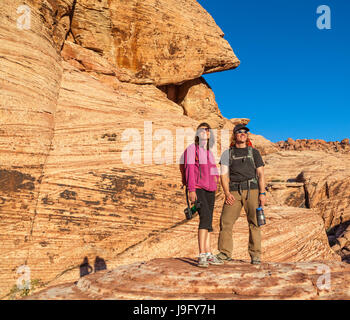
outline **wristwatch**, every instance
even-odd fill
[[[265,195],[266,197],[266,192],[260,192],[259,195]]]

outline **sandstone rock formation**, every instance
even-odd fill
[[[49,288],[31,296],[27,299],[59,300],[64,299],[95,299],[168,299],[236,299],[303,299],[320,300],[341,299],[348,300],[350,296],[350,287],[344,288],[344,283],[350,282],[350,266],[337,262],[331,262],[326,265],[318,262],[302,263],[264,263],[260,266],[252,266],[246,261],[235,260],[227,263],[223,266],[211,266],[205,270],[196,267],[196,261],[188,258],[156,259],[146,262],[140,262],[120,267],[113,270],[101,272],[81,278],[76,284],[66,284],[55,287]],[[326,277],[324,272],[328,272]]]
[[[215,100],[215,96],[212,90],[203,77],[188,81],[187,81],[181,85],[170,85],[159,87],[166,93],[168,98],[183,107],[184,113],[185,115],[199,121],[206,121],[214,128],[221,128],[225,127],[225,123],[230,121],[222,116],[217,104]]]
[[[289,205],[299,207],[314,208],[323,219],[325,224],[325,229],[328,229],[343,222],[350,220],[350,196],[349,192],[350,178],[350,160],[348,154],[336,153],[327,153],[319,151],[285,151],[270,154],[266,156],[265,160],[267,164],[265,170],[271,190],[271,203],[282,205]]]
[[[121,0],[107,1],[76,0],[69,38],[82,47],[98,52],[112,64],[123,70],[131,72],[131,82],[138,83],[150,83],[158,85],[173,84],[200,77],[204,73],[219,71],[237,67],[239,62],[225,39],[223,39],[224,34],[209,14],[194,0],[151,0],[143,1],[131,0],[126,2]]]
[[[281,141],[276,143],[278,147],[282,150],[300,150],[298,151],[310,150],[330,152],[334,152],[349,153],[350,151],[350,147],[349,138],[344,138],[341,142],[337,141],[333,141],[327,142],[323,140],[319,139],[300,139],[294,140],[291,138],[289,138],[285,141]]]
[[[194,132],[179,132],[180,149],[168,148],[164,136],[171,134],[175,137],[176,129],[197,127],[197,122],[183,114],[183,108],[170,100],[152,84],[139,86],[121,81],[163,84],[168,82],[175,83],[198,77],[203,73],[238,66],[237,59],[213,20],[194,0],[170,3],[165,1],[137,3],[117,1],[10,1],[2,2],[0,20],[1,39],[0,54],[1,166],[0,170],[1,206],[1,228],[0,297],[17,283],[19,266],[29,266],[32,279],[51,280],[78,264],[85,255],[111,257],[142,241],[155,231],[170,227],[183,216],[183,192],[179,190],[180,179],[177,162],[185,145],[193,141]],[[122,150],[134,147],[135,161],[143,164],[129,165],[122,157]],[[29,28],[21,28],[17,22],[24,23],[25,14],[15,10],[24,4],[29,8]],[[169,33],[160,32],[161,26],[168,23]],[[165,44],[175,50],[170,53],[164,52]],[[133,62],[128,68],[127,57]],[[106,32],[106,22],[111,30]],[[181,17],[181,23],[173,20]],[[147,41],[154,42],[153,48]]]
[[[329,242],[333,250],[342,257],[342,260],[348,262],[346,263],[350,263],[350,221],[346,222],[338,225],[330,229],[327,234],[328,234]]]
[[[117,268],[142,261],[146,261],[162,257],[176,258],[191,257],[197,257],[197,233],[198,217],[189,222],[183,219],[184,215],[179,217],[174,217],[174,225],[160,230],[153,230],[143,239],[119,252],[109,248],[105,241],[94,241],[94,248],[70,248],[69,257],[75,265],[71,263],[69,268],[63,271],[57,279],[47,277],[48,281],[43,277],[45,271],[41,270],[32,277],[44,282],[44,286],[55,286],[65,282],[71,282],[78,279],[82,274],[83,254],[92,267],[97,255],[104,258],[108,270]],[[316,213],[311,210],[279,206],[269,206],[265,209],[267,222],[262,231],[262,260],[269,262],[268,266],[274,266],[273,262],[287,262],[318,261],[331,267],[335,261],[341,261],[340,256],[330,249],[322,220]],[[248,227],[245,214],[242,212],[233,229],[233,256],[237,259],[249,262],[249,256],[247,251],[248,241]],[[216,249],[219,227],[219,215],[223,202],[221,193],[214,209],[215,214],[213,223],[214,231],[212,238],[212,247]],[[68,299],[84,298],[75,290],[72,296],[64,296]],[[312,268],[313,264],[305,262],[305,268]],[[67,267],[68,263],[61,258],[59,262]],[[294,287],[298,286],[298,281],[288,284]],[[278,272],[283,272],[283,264]],[[50,268],[56,266],[51,263]],[[37,298],[44,298],[40,294]],[[255,272],[253,267],[250,272]],[[219,298],[217,295],[211,298]],[[52,247],[50,251],[56,248]]]
[[[193,142],[195,128],[203,119],[196,117],[194,110],[199,110],[213,122],[213,127],[231,130],[236,123],[248,123],[248,119],[226,119],[222,117],[209,86],[200,78],[202,74],[236,67],[239,62],[214,21],[195,0],[155,1],[27,0],[4,0],[0,9],[0,269],[0,298],[8,298],[19,277],[19,268],[24,265],[29,268],[32,282],[54,285],[75,281],[81,276],[80,267],[84,261],[103,261],[108,270],[119,266],[162,257],[194,257],[197,253],[197,221],[184,221],[184,197],[178,163],[184,147]],[[292,207],[296,201],[274,201],[267,211],[268,224],[264,230],[263,258],[269,262],[333,261],[342,259],[329,247],[322,216],[317,211],[325,197],[317,197],[318,186],[312,184],[304,171],[315,190],[305,184],[314,209]],[[247,223],[243,214],[235,226],[234,254],[239,259],[247,259]],[[285,153],[263,137],[252,135],[254,145],[260,147],[274,168],[279,168]],[[30,29],[18,28],[16,9],[24,3],[30,7]],[[213,249],[216,245],[219,216],[223,200],[219,189],[215,211]],[[306,289],[295,296],[316,297],[317,291],[309,280]],[[297,176],[306,163],[300,159],[300,166],[288,171],[288,178]],[[336,285],[330,297],[347,296],[347,292]],[[345,210],[333,220],[329,226],[348,216]],[[282,272],[284,267],[271,264],[266,268]],[[266,294],[276,297],[280,292],[276,288]],[[342,264],[334,262],[335,270],[345,270]],[[175,100],[171,97],[174,86],[179,90]],[[300,277],[309,279],[305,266]],[[336,203],[341,208],[347,206],[347,201]],[[289,278],[299,284],[299,276]],[[346,164],[341,159],[334,166]],[[291,293],[282,293],[286,297],[293,297]],[[163,260],[171,265],[175,261]]]
[[[40,19],[45,15],[32,5],[30,30],[22,30],[17,28],[17,20],[16,9],[24,3],[20,1],[2,1],[0,8],[0,114],[0,162],[1,166],[0,173],[0,216],[0,251],[1,255],[0,270],[0,296],[8,291],[15,283],[14,279],[18,278],[17,268],[25,263],[28,250],[28,239],[31,233],[38,198],[40,182],[42,178],[46,159],[50,149],[54,126],[54,117],[60,86],[62,71],[61,60],[54,45],[52,30],[48,27],[49,23]]]
[[[256,148],[260,151],[261,155],[266,155],[272,153],[278,152],[279,150],[277,146],[273,143],[262,136],[260,135],[250,134],[250,139],[254,147],[255,148]]]
[[[265,157],[266,165],[265,171],[266,173],[269,192],[269,203],[277,205],[306,208],[312,208],[323,220],[324,224],[324,228],[329,237],[329,242],[333,250],[341,257],[343,261],[349,262],[350,244],[348,234],[346,229],[350,220],[350,196],[349,192],[350,182],[350,160],[347,153],[316,151],[285,151],[270,154]]]

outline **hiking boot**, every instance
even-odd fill
[[[224,262],[221,260],[217,258],[218,257],[212,254],[210,254],[207,256],[207,260],[209,264],[214,265],[222,265]]]
[[[207,260],[207,256],[204,254],[200,254],[198,260],[198,267],[208,267],[209,265],[209,264]]]
[[[251,260],[251,264],[258,265],[262,264],[261,263],[260,258],[252,258]]]
[[[216,255],[216,258],[224,262],[225,261],[229,261],[233,260],[224,253],[220,252],[220,253]]]

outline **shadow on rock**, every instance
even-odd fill
[[[94,271],[95,273],[102,270],[106,270],[107,268],[107,267],[106,263],[104,259],[99,257],[98,255],[95,259],[94,267]]]
[[[89,264],[88,259],[89,258],[85,257],[82,264],[81,264],[79,268],[80,268],[80,277],[83,277],[91,273],[92,273],[93,269]]]

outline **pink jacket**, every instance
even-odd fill
[[[202,147],[192,144],[184,151],[184,157],[185,173],[186,177],[187,187],[189,191],[195,191],[196,188],[200,188],[209,191],[216,191],[218,178],[219,176],[214,157],[211,151],[207,150]]]

